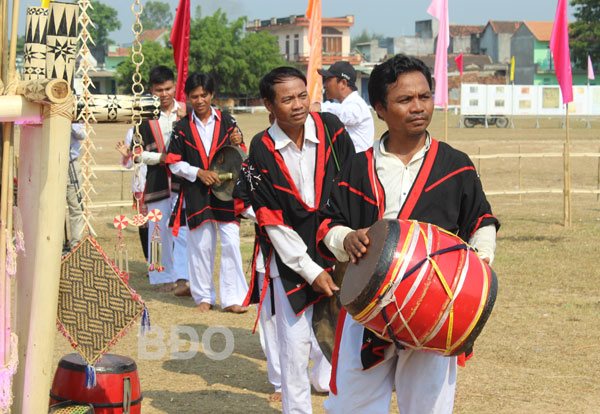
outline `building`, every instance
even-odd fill
[[[487,54],[494,62],[503,63],[509,63],[512,55],[511,52],[511,39],[514,33],[518,30],[521,25],[521,22],[508,21],[496,21],[490,20],[485,27],[480,37],[479,45],[481,54]]]
[[[426,55],[434,53],[434,45],[438,30],[438,24],[436,20],[415,21],[415,36],[390,37],[379,39],[374,39],[368,42],[359,43],[355,45],[356,50],[362,55],[363,60],[369,63],[378,63],[386,59],[386,57],[401,53],[408,55]]]
[[[449,28],[450,41],[448,53],[452,53],[457,54],[461,53],[466,54],[480,54],[480,38],[485,26],[479,25],[465,25],[451,24]]]
[[[550,21],[525,21],[513,36],[511,40],[511,47],[515,60],[515,67],[514,80],[515,84],[528,85],[553,85],[558,84],[554,69],[554,64],[549,45],[554,22]],[[572,67],[573,84],[583,85],[587,83],[587,71]],[[592,80],[591,84],[596,84]]]
[[[463,76],[460,76],[459,70],[455,61],[457,54],[448,55],[448,89],[449,105],[458,105],[460,101],[459,91],[461,83],[490,84],[507,84],[507,66],[504,64],[495,64],[488,55],[463,54]],[[416,56],[424,62],[433,74],[435,63],[435,53],[430,55]]]
[[[282,55],[285,60],[298,63],[302,66],[307,66],[309,57],[310,49],[308,38],[309,19],[303,15],[292,15],[284,18],[272,18],[268,20],[253,20],[246,23],[246,30],[256,32],[266,30],[276,37]],[[354,15],[348,15],[343,17],[329,18],[322,18],[322,63],[325,68],[339,60],[345,60],[355,65],[360,63],[360,56],[351,53],[350,29],[354,24]]]

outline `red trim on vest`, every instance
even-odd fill
[[[368,197],[363,193],[350,186],[350,184],[346,182],[340,181],[339,183],[338,181],[338,186],[346,186],[350,192],[351,192],[361,197],[367,202],[376,206],[377,206],[377,202],[374,200]]]
[[[269,225],[279,225],[290,228],[291,227],[284,223],[282,212],[281,210],[271,210],[265,207],[261,207],[255,212],[258,224],[262,227]]]
[[[408,197],[401,209],[398,218],[403,219],[408,219],[411,215],[414,208],[422,193],[430,173],[438,151],[439,144],[437,140],[432,139],[430,148],[426,155],[426,157]]]
[[[479,217],[479,218],[473,231],[471,232],[470,237],[480,228],[481,222],[482,222],[484,218],[495,218],[493,215],[489,214],[484,214],[483,216]]]
[[[330,380],[330,389],[333,394],[337,396],[337,386],[336,381],[337,367],[339,352],[344,324],[345,322],[346,312],[345,308],[341,307],[338,317],[335,336],[335,342],[334,349],[332,354],[331,363],[332,368]]]
[[[233,200],[234,204],[234,213],[236,217],[240,217],[244,211],[248,210],[248,208],[250,208],[245,206],[244,201],[238,198],[234,198]]]
[[[217,148],[217,143],[220,132],[221,122],[221,114],[217,109],[216,111],[218,115],[214,126],[213,137],[209,154],[208,159],[206,153],[206,149],[203,144],[196,126],[191,115],[189,118],[190,128],[199,153],[203,164],[201,169],[208,170],[211,161]]]
[[[166,157],[165,164],[173,164],[178,162],[181,161],[182,157],[182,156],[178,154],[168,153]]]
[[[325,173],[325,146],[326,144],[324,124],[319,114],[315,112],[311,113],[311,114],[315,122],[317,131],[317,137],[319,140],[317,147],[315,175],[314,177],[315,181],[315,205],[318,207],[320,203]]]
[[[157,152],[162,153],[166,152],[166,150],[159,122],[158,120],[149,120],[149,125],[154,139],[157,146]]]
[[[299,286],[294,289],[293,289],[286,293],[286,296],[288,296],[300,290],[309,284],[306,281]],[[307,306],[308,308],[308,305]]]
[[[385,209],[385,194],[383,188],[377,175],[376,170],[375,160],[373,154],[374,149],[372,147],[365,151],[365,155],[367,158],[367,165],[371,166],[371,171],[368,172],[369,180],[371,188],[373,195],[379,194],[382,196],[375,200],[379,211],[378,215],[378,219],[382,219]]]
[[[178,236],[180,225],[181,227],[181,216],[182,206],[184,198],[184,191],[182,187],[181,189],[178,201],[179,201],[176,215],[174,220],[172,234],[176,237]]]
[[[262,141],[273,156],[275,160],[290,188],[285,190],[281,187],[276,187],[293,195],[306,211],[312,212],[317,211],[319,206],[322,193],[323,181],[325,174],[325,143],[323,122],[317,113],[310,112],[315,121],[319,143],[317,149],[315,168],[315,207],[312,208],[307,205],[302,198],[281,155],[279,151],[275,150],[274,141],[270,136],[267,129],[262,137]]]
[[[471,166],[467,166],[469,167],[464,167],[457,170],[447,175],[434,183],[426,188],[425,187],[425,192],[431,191],[430,190],[453,176],[465,171],[471,170],[475,171],[475,168]]]

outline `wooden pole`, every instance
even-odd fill
[[[598,182],[597,187],[599,191],[600,191],[600,157],[598,157],[598,174],[597,172],[598,178]],[[597,195],[597,201],[600,201],[600,192]],[[600,153],[600,150],[599,151]]]
[[[444,137],[444,142],[447,142],[448,140],[448,104],[446,103],[444,107],[444,126],[445,130]]]
[[[518,187],[520,191],[522,188],[522,163],[521,150],[521,146],[519,143],[519,149],[518,168],[519,175],[518,178]],[[522,195],[523,194],[519,193],[519,201],[521,204],[522,200]]]
[[[571,223],[571,200],[570,177],[570,134],[569,127],[568,106],[568,102],[565,106],[565,116],[566,138],[564,145],[564,226],[569,227]]]
[[[24,229],[27,246],[27,258],[18,262],[19,296],[17,329],[21,332],[19,351],[20,360],[18,381],[15,385],[15,405],[13,409],[15,414],[38,414],[48,411],[48,395],[54,371],[52,367],[60,275],[61,259],[69,153],[69,145],[73,103],[69,101],[62,105],[46,106],[42,127],[23,128],[20,154],[19,183],[28,183],[19,187],[19,205],[25,218]]]

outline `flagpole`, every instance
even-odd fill
[[[566,139],[564,146],[564,226],[568,228],[571,224],[571,211],[570,168],[570,130],[569,125],[568,106],[568,102],[565,106],[566,110],[565,111]]]
[[[445,127],[444,142],[447,142],[448,140],[448,104],[446,103],[444,107],[444,117]]]

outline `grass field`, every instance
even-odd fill
[[[538,195],[490,196],[489,201],[501,223],[494,267],[499,279],[499,291],[495,308],[475,347],[475,357],[463,368],[459,368],[455,413],[599,413],[600,408],[600,271],[597,266],[600,241],[600,204],[595,195],[576,195],[573,199],[573,226],[562,227],[562,194]],[[201,339],[208,327],[225,326],[233,333],[235,343],[232,356],[222,361],[211,360],[202,349],[189,360],[172,359],[168,353],[157,359],[145,359],[139,352],[137,332],[131,332],[118,343],[113,352],[129,356],[137,361],[144,398],[142,412],[146,414],[170,413],[276,413],[281,411],[280,404],[268,403],[267,396],[273,390],[267,380],[266,366],[257,335],[252,335],[255,309],[244,315],[226,314],[217,309],[201,315],[193,312],[193,300],[175,298],[168,294],[158,293],[140,276],[146,271],[135,230],[129,227],[124,234],[129,250],[132,284],[148,304],[155,338],[164,332],[167,352],[175,348],[170,344],[172,327],[190,327]],[[450,116],[449,143],[471,155],[522,152],[560,152],[565,134],[558,119],[542,119],[538,130],[532,120],[517,121],[515,129],[481,128],[459,129],[457,117]],[[522,184],[524,188],[562,188],[562,159],[522,159]],[[488,191],[518,187],[518,160],[482,160],[480,171],[484,187]],[[94,155],[98,164],[117,164],[120,158],[114,148],[118,139],[122,139],[127,129],[126,125],[97,125],[94,142],[98,150]],[[123,177],[116,173],[99,173],[95,182],[97,202],[130,197],[130,174]],[[574,120],[571,126],[572,152],[599,152],[600,144],[597,121],[588,130],[583,122]],[[598,182],[598,158],[573,159],[572,188],[595,189]],[[112,225],[112,217],[119,213],[118,209],[95,211],[95,226],[100,244],[110,253],[118,234]],[[240,114],[237,121],[248,139],[266,126],[267,114]],[[248,270],[253,229],[247,222],[241,226],[244,268]],[[430,132],[440,140],[444,130],[442,113],[436,113]],[[70,351],[67,341],[57,332],[55,361]],[[325,396],[313,394],[314,413],[322,413]],[[215,335],[211,344],[214,351],[222,350],[225,344],[223,335]],[[182,335],[183,349],[195,349],[199,344]],[[384,131],[384,123],[376,121],[377,137]]]

